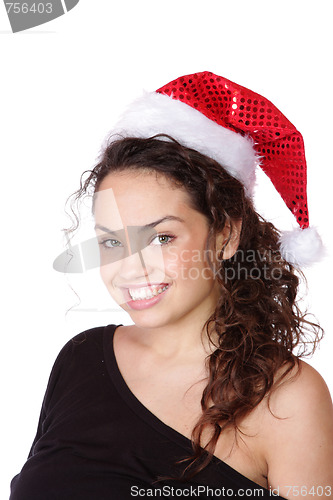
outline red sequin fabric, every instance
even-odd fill
[[[262,96],[250,90],[222,77],[209,72],[202,72],[181,77],[160,88],[157,92],[168,95],[198,110],[208,118],[223,126],[243,135],[249,135],[254,141],[254,146],[260,159],[260,166],[269,177],[287,205],[294,215],[300,227],[305,228],[309,226],[306,187],[307,180],[306,171],[306,163],[303,139],[301,135],[292,124],[272,103]]]

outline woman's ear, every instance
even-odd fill
[[[219,252],[223,249],[223,259],[225,260],[229,259],[234,256],[237,250],[239,245],[242,226],[242,219],[236,220],[231,220],[226,223],[224,228],[222,232],[217,235],[216,240],[216,248]]]

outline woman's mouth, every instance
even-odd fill
[[[168,287],[168,285],[165,285],[161,284],[163,285],[144,286],[146,287],[138,288],[129,288],[128,290],[131,297],[133,301],[148,299],[150,299],[166,290]]]
[[[163,283],[156,285],[147,285],[140,287],[121,287],[126,301],[127,305],[132,309],[138,310],[145,309],[154,305],[160,301],[163,297],[165,293],[168,289],[170,285],[165,283]]]

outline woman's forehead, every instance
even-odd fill
[[[151,189],[157,190],[161,189],[168,190],[184,189],[175,185],[175,181],[171,177],[150,168],[137,168],[131,167],[119,171],[111,172],[104,177],[99,186],[98,192],[99,191],[111,188],[119,190],[125,189],[126,190],[134,186],[138,189],[141,187],[149,187]]]
[[[119,228],[124,226],[125,220],[130,225],[144,225],[160,218],[165,217],[166,212],[177,217],[181,213],[187,212],[191,209],[189,203],[189,196],[184,188],[177,188],[163,176],[159,176],[151,175],[146,173],[138,175],[130,172],[110,173],[102,182],[99,189],[94,196],[94,213],[96,222],[103,225],[103,221],[108,222],[112,219],[113,223]]]

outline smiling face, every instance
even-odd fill
[[[156,328],[191,318],[195,321],[205,322],[214,310],[219,296],[219,288],[207,261],[206,243],[209,229],[206,217],[191,207],[189,196],[183,188],[177,188],[166,178],[153,172],[127,170],[106,175],[96,194],[94,208],[96,231],[101,253],[101,276],[111,296],[129,314],[136,325],[148,328]]]

